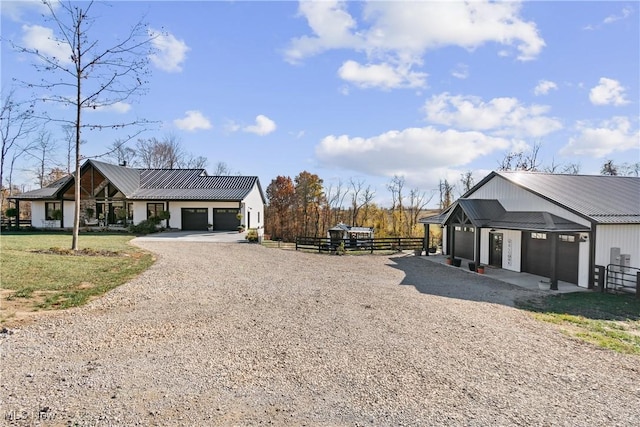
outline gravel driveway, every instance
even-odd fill
[[[564,336],[552,326],[535,321],[527,314],[512,307],[514,299],[532,294],[528,291],[411,256],[331,256],[271,249],[249,244],[140,241],[136,243],[158,254],[158,262],[142,276],[84,307],[51,316],[0,338],[2,423],[9,425],[80,425],[103,426],[138,425],[176,426],[241,425],[350,426],[509,425],[624,426],[640,424],[640,359],[595,348]]]

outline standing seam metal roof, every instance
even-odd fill
[[[497,175],[511,182],[578,213],[599,223],[640,223],[640,177],[633,177],[590,175],[570,175],[527,172],[496,172]]]

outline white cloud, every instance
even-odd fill
[[[344,80],[352,83],[361,88],[379,87],[385,89],[407,87],[411,88],[416,87],[422,87],[425,85],[426,73],[412,72],[406,67],[395,67],[386,63],[361,65],[353,60],[348,60],[342,65],[338,71],[338,75]]]
[[[557,84],[551,81],[545,80],[541,80],[538,84],[534,89],[534,93],[536,96],[548,94],[550,90],[557,90],[558,87]]]
[[[88,109],[89,112],[93,111],[100,112],[111,112],[119,114],[123,114],[129,112],[132,108],[131,104],[124,102],[117,102],[109,105],[97,106],[92,109]]]
[[[625,117],[615,117],[593,126],[587,122],[578,122],[576,127],[579,133],[578,135],[569,139],[569,143],[560,150],[560,154],[567,155],[582,155],[601,158],[615,151],[623,151],[640,148],[640,130],[633,130],[629,119]]]
[[[603,20],[604,25],[605,24],[611,24],[619,20],[625,19],[629,17],[632,13],[632,9],[628,8],[623,8],[621,12],[621,15],[610,15]]]
[[[478,157],[488,154],[496,150],[503,150],[510,146],[506,139],[488,136],[478,132],[461,132],[454,130],[440,131],[432,127],[424,128],[410,128],[399,131],[391,131],[369,138],[330,135],[322,139],[315,151],[318,159],[323,163],[332,167],[339,167],[377,176],[385,176],[419,174],[430,168],[445,168],[466,165]]]
[[[453,69],[451,73],[453,77],[460,79],[467,79],[469,76],[469,67],[465,64],[457,64],[455,68]]]
[[[256,134],[262,136],[266,135],[275,131],[277,126],[275,122],[267,117],[263,115],[258,115],[256,118],[256,124],[244,127],[242,131]]]
[[[619,82],[615,80],[603,77],[599,81],[599,85],[591,89],[589,96],[590,101],[595,105],[609,105],[620,106],[629,103],[629,101],[625,99],[625,88],[621,86]]]
[[[49,14],[49,8],[40,0],[22,0],[20,1],[3,1],[0,7],[0,15],[9,17],[13,22],[21,22],[23,13],[28,13],[31,11],[38,13],[42,15]],[[52,2],[54,9],[58,7],[59,2]]]
[[[190,49],[183,40],[177,39],[174,35],[150,29],[150,35],[152,39],[151,43],[156,52],[149,56],[152,63],[161,70],[169,72],[178,72],[182,71],[182,65],[186,58],[186,54]]]
[[[37,25],[22,25],[23,34],[22,41],[23,47],[36,50],[43,55],[56,58],[62,64],[71,64],[71,49],[68,43],[56,39],[52,29]]]
[[[225,122],[224,126],[224,130],[229,133],[238,132],[241,128],[242,127],[235,122],[235,121],[228,119]]]
[[[306,18],[312,34],[292,39],[285,53],[285,59],[293,63],[331,49],[351,49],[365,54],[370,65],[355,67],[353,59],[344,63],[339,75],[348,77],[357,84],[367,83],[367,87],[415,87],[419,84],[424,86],[424,74],[414,72],[411,68],[422,65],[422,57],[426,51],[451,46],[472,50],[488,43],[496,43],[516,50],[518,59],[524,61],[536,58],[545,45],[534,22],[525,22],[520,16],[520,2],[491,2],[487,0],[470,2],[368,2],[364,4],[362,18],[359,23],[349,12],[347,3],[342,1],[300,1],[299,14]],[[399,74],[413,77],[411,84],[393,85]],[[381,74],[385,74],[384,84],[370,84],[381,79]],[[509,50],[501,49],[500,55]]]
[[[453,96],[446,92],[441,94],[432,96],[425,104],[424,109],[428,122],[471,130],[490,131],[496,135],[502,136],[539,137],[561,129],[563,124],[558,120],[544,115],[549,111],[549,107],[540,105],[523,106],[516,98],[495,98],[485,103],[481,98],[472,96]]]
[[[211,129],[212,127],[210,122],[200,111],[194,110],[190,110],[185,112],[185,117],[181,119],[175,119],[174,123],[179,129],[184,130],[191,131]]]

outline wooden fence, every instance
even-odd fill
[[[320,252],[334,252],[338,250],[343,246],[345,251],[366,251],[372,253],[376,251],[395,251],[423,249],[424,240],[420,237],[415,238],[411,237],[389,238],[371,238],[349,239],[335,239],[312,237],[297,237],[295,249],[314,250]]]

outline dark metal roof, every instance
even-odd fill
[[[538,231],[560,231],[571,232],[588,231],[590,228],[547,212],[532,212],[506,211],[497,200],[481,199],[460,199],[439,215],[420,219],[420,223],[444,225],[458,208],[462,209],[475,227]]]
[[[140,187],[145,188],[164,188],[168,189],[173,188],[189,188],[190,183],[207,174],[204,169],[140,169]]]
[[[493,219],[498,218],[504,215],[505,210],[501,204],[496,200],[470,199],[460,199],[457,203],[465,212],[474,226],[483,227]]]
[[[11,196],[11,199],[22,200],[46,200],[55,199],[57,194],[59,190],[72,180],[72,175],[68,175],[50,184],[45,187],[20,194]]]
[[[496,219],[489,221],[486,227],[517,230],[574,232],[589,231],[589,227],[584,226],[547,212],[505,212],[504,215]]]
[[[607,176],[595,175],[572,175],[526,172],[497,172],[495,174],[521,187],[553,202],[599,223],[609,224],[622,223],[640,223],[640,177]]]
[[[83,171],[91,165],[95,168],[121,192],[129,199],[138,200],[150,199],[159,200],[215,200],[240,201],[244,199],[257,184],[263,203],[265,199],[257,176],[207,176],[205,169],[136,169],[102,162],[94,160],[88,160],[82,167]],[[12,198],[25,200],[52,199],[59,198],[60,191],[73,179],[71,175],[47,187],[17,195]]]
[[[140,175],[138,170],[123,166],[115,165],[94,160],[89,160],[83,167],[83,169],[89,164],[93,165],[105,178],[126,196],[131,195],[140,185]]]

